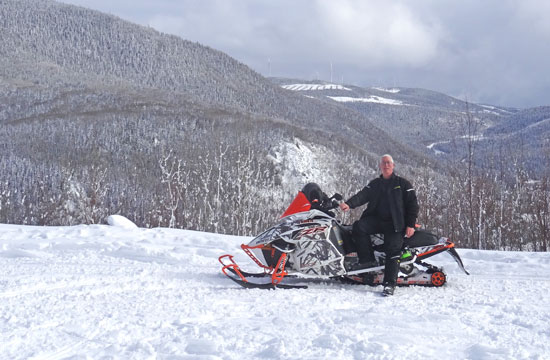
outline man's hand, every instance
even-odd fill
[[[339,206],[342,211],[346,212],[350,210],[350,209],[349,205],[344,202],[341,202]]]
[[[415,229],[411,227],[407,227],[406,229],[405,236],[407,238],[409,238],[413,236],[415,232]]]

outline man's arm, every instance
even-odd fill
[[[415,190],[412,185],[409,181],[405,180],[404,192],[404,196],[403,203],[404,201],[405,221],[405,227],[414,229],[419,210],[419,207]]]
[[[370,193],[371,189],[369,184],[356,194],[349,198],[349,199],[340,205],[341,209],[345,211],[358,207],[366,203],[370,200]]]

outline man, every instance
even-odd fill
[[[419,208],[415,192],[410,182],[405,179],[394,174],[394,162],[392,157],[387,154],[381,157],[379,167],[382,173],[379,177],[373,180],[364,188],[345,202],[340,204],[340,208],[344,211],[358,207],[368,202],[367,208],[363,213],[360,220],[356,221],[353,225],[352,235],[356,246],[358,257],[358,263],[353,266],[354,270],[376,266],[370,235],[380,233],[384,234],[384,249],[386,256],[384,275],[384,295],[393,295],[399,270],[399,261],[404,238],[413,236],[415,229],[415,224]]]

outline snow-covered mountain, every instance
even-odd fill
[[[428,151],[427,146],[436,142],[448,141],[463,135],[461,124],[465,122],[468,113],[481,123],[478,131],[483,131],[492,126],[499,124],[518,111],[517,109],[475,104],[430,90],[410,88],[401,88],[361,87],[349,85],[341,85],[322,82],[301,83],[293,79],[275,78],[271,80],[285,89],[292,90],[305,96],[325,100],[331,100],[363,114],[378,127],[385,130],[396,139],[401,139],[406,143],[423,150],[428,155],[433,156],[435,151]]]
[[[550,133],[550,111],[548,106],[523,109],[472,103],[433,91],[423,89],[399,88],[361,87],[326,83],[321,81],[305,83],[292,79],[277,78],[271,80],[285,89],[299,93],[307,97],[333,101],[364,114],[373,124],[391,134],[394,139],[401,139],[406,143],[424,151],[427,156],[446,161],[461,159],[463,150],[467,148],[466,139],[476,139],[476,163],[486,168],[488,159],[493,162],[490,166],[506,168],[507,174],[513,174],[516,170],[495,164],[514,162],[509,159],[519,152],[525,160],[525,169],[539,176],[546,170],[540,167],[539,163],[547,163],[549,150],[547,141]]]
[[[109,213],[123,213],[143,226],[170,226],[248,234],[268,217],[251,209],[257,198],[266,199],[263,211],[274,215],[301,186],[282,178],[289,173],[295,173],[279,150],[289,144],[302,143],[304,148],[313,149],[340,163],[316,164],[329,175],[328,187],[345,176],[349,181],[339,191],[361,187],[356,174],[369,174],[370,163],[381,153],[391,152],[406,164],[423,160],[423,155],[378,128],[359,112],[339,106],[336,102],[320,102],[283,89],[222,52],[96,11],[48,0],[7,0],[0,2],[0,101],[0,183],[7,184],[0,199],[0,221],[33,224],[99,223]],[[243,220],[222,214],[242,214],[246,211],[255,213]],[[275,152],[281,153],[275,164],[272,160]]]
[[[120,358],[129,359],[327,359],[545,359],[550,351],[550,311],[547,305],[547,294],[550,290],[550,253],[499,252],[458,249],[471,275],[467,277],[447,254],[442,254],[429,260],[445,267],[449,282],[441,288],[412,287],[398,288],[392,298],[380,296],[381,288],[344,284],[337,281],[309,282],[309,288],[301,290],[245,290],[225,277],[220,270],[218,256],[229,253],[245,268],[256,271],[254,263],[240,250],[239,244],[248,242],[250,238],[162,228],[144,229],[130,226],[119,218],[106,225],[80,225],[69,227],[38,227],[0,224],[0,359]]]
[[[71,114],[96,118],[100,115],[122,114],[129,115],[154,110],[156,116],[170,116],[186,122],[191,117],[212,121],[221,115],[247,117],[247,122],[275,121],[279,124],[306,129],[313,127],[322,132],[331,134],[343,132],[342,138],[357,144],[385,140],[399,147],[406,147],[374,127],[360,114],[289,93],[223,52],[142,26],[96,11],[48,0],[7,0],[0,3],[0,15],[4,20],[0,25],[3,35],[0,39],[1,68],[2,80],[0,84],[2,99],[7,105],[0,114],[0,122],[12,124],[21,122],[65,118]],[[349,131],[338,125],[344,121],[369,126],[376,135],[366,139],[358,136],[356,131]]]

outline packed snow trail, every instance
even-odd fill
[[[196,359],[317,359],[321,358],[362,359],[547,359],[550,353],[550,308],[548,304],[550,265],[550,253],[531,253],[458,250],[472,276],[464,275],[450,256],[442,254],[430,259],[434,264],[445,266],[449,282],[442,288],[412,287],[397,289],[394,297],[384,298],[380,294],[382,288],[343,284],[336,281],[311,281],[307,290],[245,290],[221,274],[217,257],[230,252],[245,270],[256,271],[254,265],[238,247],[246,238],[172,229],[143,229],[101,225],[62,227],[36,227],[0,224],[0,359],[126,358],[137,359],[163,358]]]

